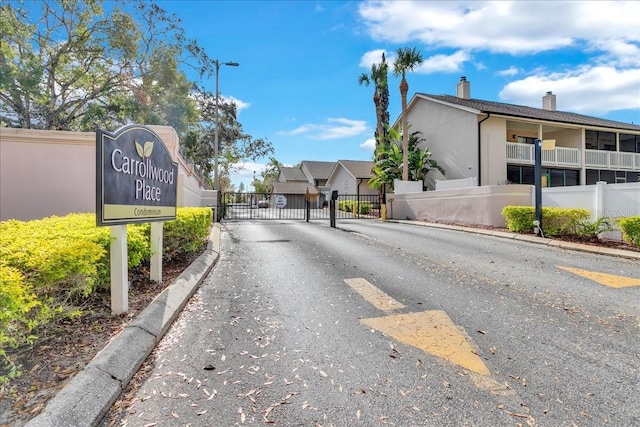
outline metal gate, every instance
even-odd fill
[[[255,220],[259,219],[270,220],[330,220],[329,201],[325,195],[258,193],[224,193],[222,199],[224,212],[223,217],[228,220]],[[380,218],[380,197],[376,195],[339,195],[336,204],[336,219],[371,218]]]

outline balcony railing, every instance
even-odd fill
[[[619,152],[598,150],[585,150],[585,166],[588,168],[604,169],[623,170],[640,171],[640,153]]]
[[[542,150],[542,165],[548,166],[580,167],[580,150],[574,148],[556,147],[551,150]],[[507,142],[506,147],[507,152],[506,156],[508,162],[533,165],[535,163],[534,144],[513,143]]]
[[[640,153],[635,153],[599,150],[585,150],[585,167],[595,169],[625,170],[634,171],[640,171]],[[542,150],[542,165],[551,166],[580,167],[580,160],[581,154],[579,149],[560,147],[556,147],[551,150]],[[506,142],[506,156],[508,162],[522,164],[533,165],[535,161],[534,152],[534,146],[530,144],[514,143]]]

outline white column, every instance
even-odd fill
[[[111,304],[112,314],[117,315],[128,312],[128,267],[127,262],[128,258],[127,247],[127,236],[126,225],[110,226],[111,241],[110,248],[110,274]]]

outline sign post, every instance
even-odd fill
[[[110,274],[111,284],[110,288],[112,313],[116,314],[120,314],[128,311],[128,280],[127,257],[127,236],[126,225],[110,226],[111,243],[110,248]]]
[[[162,281],[162,221],[172,220],[176,218],[178,167],[163,142],[152,130],[140,125],[130,125],[119,129],[114,134],[100,130],[96,131],[96,222],[98,226],[110,226],[112,239],[110,260],[111,264],[111,282],[112,314],[120,314],[128,311],[128,284],[126,224],[151,222],[151,280]]]

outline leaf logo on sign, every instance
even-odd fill
[[[143,158],[147,158],[150,157],[153,150],[153,145],[154,145],[153,141],[148,141],[144,143],[144,146],[139,143],[140,142],[134,141],[135,143],[136,150],[139,156]]]

